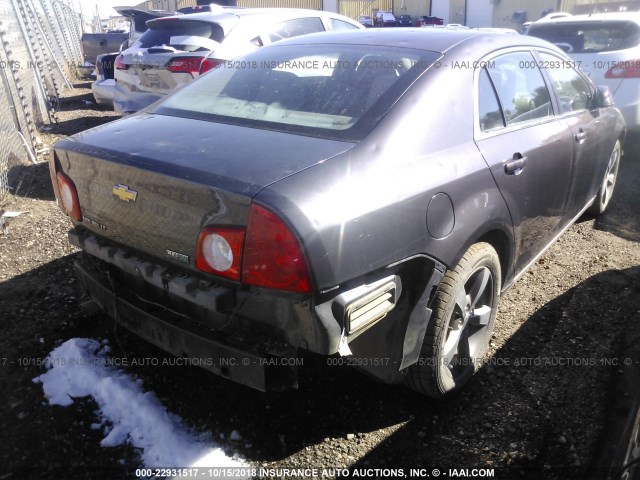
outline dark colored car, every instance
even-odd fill
[[[413,26],[413,21],[411,16],[407,15],[400,15],[397,19],[397,25],[403,27],[409,27]]]
[[[57,199],[74,224],[69,240],[87,253],[76,265],[81,285],[93,301],[127,328],[160,347],[230,379],[263,390],[297,386],[296,355],[305,350],[353,365],[385,382],[403,384],[436,398],[457,390],[470,379],[489,342],[500,297],[583,212],[603,213],[615,186],[625,125],[606,88],[599,90],[553,46],[536,38],[483,33],[471,30],[388,29],[310,35],[274,44],[212,71],[139,114],[64,139],[56,144],[49,164]]]
[[[421,16],[416,19],[415,24],[416,28],[417,27],[436,25],[443,25],[443,19],[441,18],[436,17],[432,16]]]
[[[360,15],[358,19],[359,23],[360,23],[367,28],[371,28],[374,26],[372,17],[369,15]]]

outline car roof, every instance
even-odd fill
[[[358,27],[359,23],[352,19],[335,13],[330,12],[306,9],[286,8],[245,8],[223,7],[215,12],[205,12],[186,14],[180,14],[159,19],[153,19],[148,22],[149,27],[153,28],[165,21],[199,21],[216,23],[222,26],[225,31],[225,36],[240,21],[244,18],[243,24],[248,28],[253,25],[271,21],[286,21],[291,19],[311,17],[318,18],[334,18],[349,22]]]
[[[192,20],[196,20],[216,22],[229,17],[263,17],[286,18],[311,17],[320,17],[325,16],[345,18],[344,16],[330,12],[316,10],[295,8],[243,8],[225,7],[223,10],[210,12],[203,12],[180,15],[175,15],[173,18],[185,21]]]
[[[532,24],[532,27],[536,27],[544,25],[555,24],[576,23],[612,21],[632,21],[640,25],[640,12],[609,12],[607,13],[583,14],[579,15],[575,15],[545,20],[544,18],[537,21]]]
[[[509,28],[489,27],[476,27],[473,29],[483,32],[493,33],[512,34],[519,34],[517,30]]]
[[[470,29],[463,29],[408,28],[386,29],[376,29],[324,32],[320,34],[312,34],[281,41],[273,45],[283,45],[330,44],[363,45],[386,46],[407,48],[444,53],[463,43],[467,46],[476,45],[480,48],[485,44],[487,50],[517,46],[527,46],[542,47],[560,51],[547,41],[534,37],[487,32]]]

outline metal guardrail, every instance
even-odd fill
[[[20,171],[31,162],[35,162],[44,149],[37,135],[38,129],[58,121],[56,115],[60,96],[64,90],[73,88],[71,82],[75,65],[82,62],[81,35],[81,18],[65,0],[0,0],[0,208],[8,192],[17,190],[21,178]]]

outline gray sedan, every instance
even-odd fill
[[[597,215],[605,212],[614,189],[626,126],[607,89],[595,87],[556,47],[539,39],[467,30],[393,29],[317,34],[284,41],[217,68],[143,112],[57,142],[50,164],[56,197],[73,222],[69,240],[87,253],[76,265],[81,284],[92,300],[126,327],[156,345],[230,379],[263,390],[297,386],[297,357],[303,350],[329,356],[329,363],[352,365],[387,383],[402,383],[433,398],[453,393],[469,381],[484,355],[494,326],[499,298],[574,221],[586,212]]]

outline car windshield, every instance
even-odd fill
[[[154,113],[209,120],[334,139],[357,141],[364,137],[381,119],[416,78],[440,56],[435,52],[409,49],[363,45],[287,45],[262,49],[242,59],[224,64],[173,94],[155,108]]]
[[[528,34],[548,41],[555,44],[568,53],[589,53],[615,51],[631,48],[640,44],[640,26],[634,22],[626,21],[597,21],[592,22],[566,22],[531,24]]]
[[[184,21],[173,19],[156,21],[138,40],[140,48],[147,48],[158,47],[167,45],[176,47],[179,46],[181,50],[195,50],[203,48],[200,42],[195,41],[189,42],[193,48],[188,48],[184,45],[185,39],[196,37],[221,43],[224,38],[224,31],[222,27],[216,23],[211,22],[193,21]],[[177,40],[183,43],[176,43]]]

